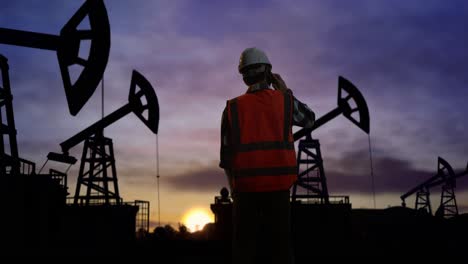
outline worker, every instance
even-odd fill
[[[220,167],[224,169],[228,178],[233,200],[233,222],[232,255],[233,263],[247,264],[252,263],[294,263],[294,255],[292,245],[289,190],[297,178],[297,167],[292,130],[293,125],[309,128],[313,126],[315,116],[312,110],[295,98],[280,75],[271,72],[272,65],[264,52],[256,48],[247,48],[241,53],[238,69],[248,89],[245,94],[228,101],[223,113],[221,127]]]

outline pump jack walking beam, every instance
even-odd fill
[[[58,36],[33,32],[14,30],[12,29],[0,28],[0,44],[14,45],[56,51],[70,113],[75,116],[87,102],[94,92],[101,80],[107,64],[110,50],[110,27],[107,14],[103,0],[87,0],[65,25]],[[89,56],[87,59],[79,57],[80,44],[82,40],[90,40],[90,46]],[[83,67],[81,74],[73,84],[69,71],[69,66],[78,64]],[[88,30],[81,30],[77,29],[81,22],[88,17],[91,28]]]
[[[455,180],[464,176],[468,175],[468,163],[467,161],[467,166],[465,169],[465,171],[455,174],[451,177],[446,178],[438,180],[428,184],[427,187],[430,188],[440,185],[448,181]]]
[[[159,120],[159,107],[158,100],[153,88],[148,80],[138,72],[134,70],[132,74],[128,103],[102,119],[80,132],[60,144],[63,154],[55,153],[52,152],[48,154],[49,159],[61,162],[69,163],[76,162],[76,159],[68,155],[69,150],[91,136],[101,132],[105,128],[128,114],[132,112],[155,134],[158,134]],[[148,103],[143,104],[144,100]]]
[[[340,75],[338,83],[338,106],[334,109],[318,119],[317,119],[312,128],[307,129],[303,128],[296,132],[293,136],[295,141],[296,141],[303,137],[312,134],[310,133],[341,114],[342,114],[358,127],[368,134],[370,131],[370,124],[369,111],[366,102],[364,98],[357,88],[349,81]],[[352,109],[348,100],[355,99],[356,107]],[[353,116],[354,112],[359,114],[359,121]]]

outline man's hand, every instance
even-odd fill
[[[284,81],[280,75],[276,73],[273,73],[271,74],[272,78],[272,84],[273,88],[280,91],[284,93],[290,93],[291,91],[287,86]]]

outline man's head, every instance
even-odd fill
[[[268,58],[264,52],[254,47],[252,48],[248,48],[243,51],[241,55],[238,68],[239,72],[243,75],[243,79],[246,84],[250,86],[260,82],[265,81],[270,84],[269,76],[271,71],[272,66]]]

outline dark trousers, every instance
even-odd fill
[[[233,229],[232,252],[233,264],[267,263],[274,263],[289,264],[294,262],[291,234],[290,208],[289,191],[279,191],[277,192],[239,193],[233,194]]]

